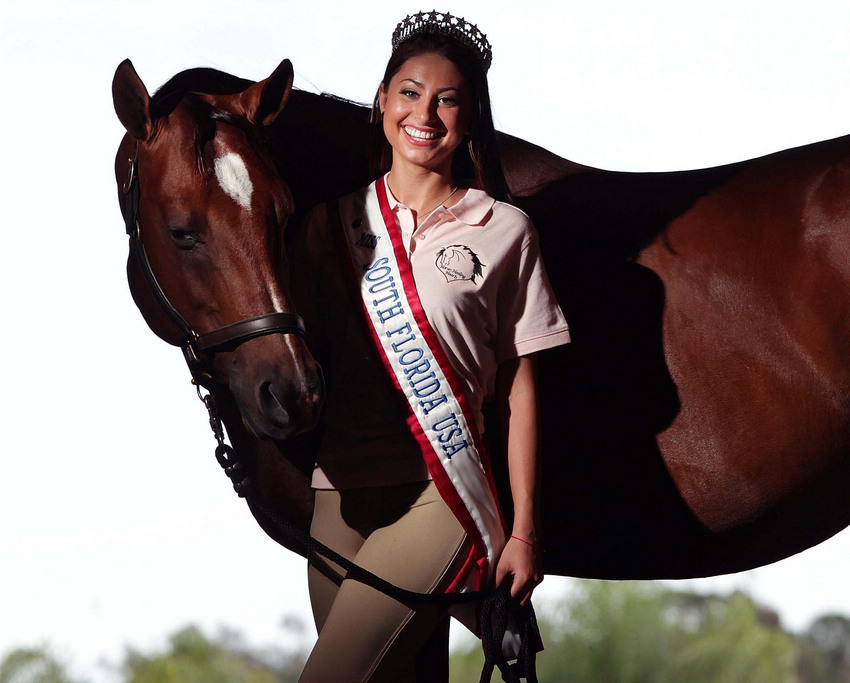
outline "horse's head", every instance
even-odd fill
[[[273,122],[284,106],[292,88],[293,70],[287,59],[268,78],[255,84],[213,70],[195,69],[176,75],[151,98],[128,59],[117,68],[113,83],[113,99],[117,114],[127,131],[117,154],[116,171],[120,199],[132,165],[136,172],[139,240],[163,293],[194,334],[203,335],[247,319],[271,313],[293,313],[287,293],[283,229],[294,207],[291,194],[258,140],[263,128]],[[239,404],[244,423],[257,437],[285,439],[316,425],[323,392],[320,370],[300,335],[275,333],[253,337],[200,354],[201,362],[216,382],[227,386]],[[166,342],[186,347],[186,329],[167,314],[142,272],[138,255],[131,254],[127,272],[133,297],[150,328]]]

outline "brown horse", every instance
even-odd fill
[[[573,344],[541,354],[544,558],[546,572],[602,578],[702,577],[766,564],[816,544],[850,524],[850,504],[845,493],[850,482],[850,370],[848,325],[850,138],[842,138],[719,168],[675,173],[616,173],[580,166],[520,140],[502,136],[503,165],[517,202],[536,222],[550,278],[572,327]],[[137,125],[141,83],[126,61],[116,75],[116,106],[130,136],[141,140],[139,161],[146,222],[167,238],[171,213],[221,217],[204,224],[222,251],[183,259],[173,235],[150,247],[173,278],[181,278],[186,307],[200,314],[240,301],[238,315],[253,314],[258,293],[274,285],[281,298],[262,302],[286,308],[282,275],[270,249],[260,265],[245,257],[245,240],[279,242],[280,210],[250,237],[232,199],[215,188],[211,171],[198,172],[198,129],[212,131],[202,138],[211,151],[222,137],[240,136],[251,181],[268,188],[267,207],[275,194],[294,197],[293,224],[311,205],[367,184],[368,111],[335,98],[294,91],[265,120],[263,146],[255,142],[244,102],[256,100],[257,85],[208,69],[180,73],[156,94],[145,126]],[[230,374],[240,367],[260,367],[298,385],[300,374],[316,373],[306,350],[268,337],[216,358],[216,371],[236,401],[225,400],[227,429],[268,501],[301,522],[310,516],[310,496],[303,470],[309,469],[310,433],[284,441],[264,427],[252,398]],[[131,272],[133,294],[152,328],[168,341],[172,340]],[[158,154],[183,159],[146,176]],[[117,173],[120,182],[131,140],[119,149]],[[182,187],[178,200],[161,188]],[[264,149],[274,161],[278,173],[265,161]],[[220,277],[219,290],[204,284]]]
[[[290,96],[293,71],[287,60],[264,82],[254,85],[242,81],[238,96],[219,93],[212,87],[203,95],[163,88],[153,100],[128,60],[118,66],[112,87],[116,112],[127,130],[116,159],[116,175],[122,195],[130,164],[135,164],[140,188],[139,230],[154,276],[173,307],[199,335],[260,315],[291,312],[287,289],[282,232],[294,204],[291,196],[257,137],[260,130],[274,121]],[[274,334],[249,340],[208,360],[211,374],[219,386],[230,432],[258,446],[243,449],[253,453],[311,428],[317,423],[323,390],[319,367],[299,336]],[[250,475],[265,496],[273,497],[276,488],[294,478],[293,490],[301,497],[299,506],[287,505],[287,510],[305,515],[311,503],[303,473],[275,453],[270,457],[250,458]],[[156,299],[137,258],[131,253],[127,271],[133,298],[151,329],[167,342],[181,346],[183,334]]]

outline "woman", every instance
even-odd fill
[[[485,76],[492,57],[487,37],[462,19],[434,12],[407,17],[393,34],[393,52],[373,105],[380,172],[389,171],[367,188],[315,210],[308,219],[300,254],[294,260],[307,270],[293,282],[309,283],[309,291],[295,293],[312,334],[310,342],[327,375],[327,394],[313,485],[317,495],[311,534],[340,553],[403,588],[422,592],[472,590],[513,577],[511,595],[524,605],[541,579],[538,522],[537,410],[534,352],[569,341],[567,326],[553,296],[538,253],[536,235],[526,215],[505,202],[507,190],[499,162]],[[300,681],[423,681],[424,661],[447,647],[444,613],[434,607],[412,610],[359,583],[343,580],[342,572],[332,564],[313,557],[308,579],[319,637]],[[515,519],[509,534],[501,516],[483,442],[482,403],[495,396],[502,409]],[[467,623],[474,628],[474,615],[466,611]],[[446,680],[445,670],[428,680]]]

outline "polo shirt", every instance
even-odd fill
[[[422,308],[463,388],[480,432],[483,433],[482,403],[494,395],[496,373],[500,362],[569,342],[569,329],[548,281],[539,250],[537,234],[528,216],[514,206],[495,200],[482,191],[470,189],[453,207],[440,206],[414,227],[413,212],[388,192],[388,199],[406,247]],[[309,328],[311,341],[326,372],[327,387],[313,488],[348,488],[388,485],[430,478],[415,440],[410,436],[400,408],[358,309],[353,305],[341,260],[349,257],[336,251],[327,205],[320,205],[308,216],[300,245],[296,245],[292,258],[293,278],[307,284],[295,301]],[[338,201],[357,201],[363,193],[374,192],[374,184]]]
[[[495,200],[483,191],[470,188],[455,206],[437,208],[414,228],[413,212],[396,199],[387,183],[388,198],[406,246],[418,294],[425,313],[462,385],[476,419],[479,431],[483,433],[482,403],[494,395],[497,370],[500,362],[570,342],[568,326],[551,288],[540,253],[537,233],[527,215],[512,205]]]

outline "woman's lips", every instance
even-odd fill
[[[444,133],[437,131],[430,131],[417,128],[407,125],[400,126],[411,143],[418,145],[427,146],[432,144],[444,135]]]

